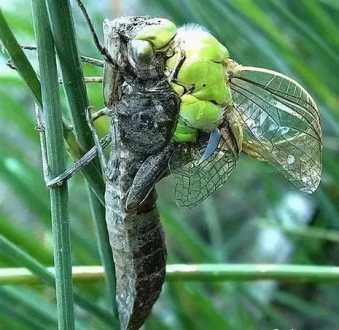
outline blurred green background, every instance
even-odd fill
[[[167,17],[179,26],[186,23],[196,23],[205,26],[229,49],[232,58],[244,65],[259,66],[280,71],[299,81],[314,97],[320,107],[324,137],[323,172],[322,182],[317,192],[311,196],[298,192],[270,166],[243,156],[226,186],[198,207],[190,210],[177,208],[173,198],[173,183],[170,178],[159,184],[159,205],[167,238],[169,263],[282,263],[321,265],[339,265],[339,173],[338,169],[339,153],[339,3],[335,0],[266,1],[232,0],[98,0],[85,2],[99,34],[102,38],[102,19],[125,15],[147,15]],[[165,284],[162,294],[146,324],[144,329],[220,330],[267,329],[328,330],[339,329],[339,288],[334,284],[304,284],[267,282],[245,283],[180,283]],[[53,264],[48,192],[42,178],[39,139],[34,116],[34,104],[30,93],[18,74],[6,65],[7,57],[4,49],[0,64],[0,233],[46,265]],[[56,319],[54,291],[43,286],[0,287],[0,329],[56,329]],[[70,181],[70,213],[72,232],[73,265],[96,265],[100,261],[83,178],[79,175]],[[30,4],[24,0],[1,0],[1,7],[20,44],[35,45]],[[101,58],[94,46],[86,24],[77,6],[72,4],[80,54]],[[103,282],[95,285],[80,285],[78,290],[100,306],[109,306]],[[81,309],[75,310],[82,329],[108,329],[109,327]],[[99,109],[103,103],[100,84],[89,84],[88,89],[91,104]],[[18,267],[0,250],[0,267]],[[101,75],[101,70],[84,64],[85,75]],[[37,67],[36,52],[27,51],[30,61]],[[63,99],[63,111],[67,117],[66,103]]]

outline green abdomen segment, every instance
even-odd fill
[[[178,123],[174,134],[174,138],[176,142],[195,142],[199,130],[206,131],[210,131],[217,127],[220,122],[222,118],[223,111],[223,107],[219,105],[213,103],[209,101],[201,100],[193,96],[194,95],[184,94],[181,98],[181,102]]]

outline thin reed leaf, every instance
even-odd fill
[[[77,47],[75,37],[75,33],[73,21],[68,0],[63,0],[56,2],[52,0],[47,0],[56,48],[61,68],[63,83],[71,113],[77,140],[82,149],[82,153],[88,151],[94,144],[91,134],[86,121],[85,112],[89,105]],[[101,258],[106,271],[107,288],[113,310],[116,312],[115,296],[115,271],[112,253],[109,241],[105,218],[104,201],[104,186],[98,161],[92,161],[83,172],[91,188],[89,196],[91,207],[96,224]]]
[[[171,264],[167,266],[167,281],[171,282],[184,281],[209,282],[213,282],[232,281],[237,282],[261,281],[302,282],[316,283],[325,282],[339,282],[339,267],[333,266],[299,265],[294,265],[286,264],[282,265],[276,264],[219,264]],[[2,268],[0,271],[0,285],[9,284],[37,284],[41,283],[40,274],[42,269],[38,269],[39,275],[37,276],[23,268]],[[104,275],[103,268],[99,266],[73,266],[73,278],[76,283],[95,283],[104,280]],[[53,272],[53,268],[44,269],[43,274]]]
[[[33,317],[27,313],[18,309],[14,308],[13,307],[13,306],[8,305],[7,301],[1,301],[1,298],[0,301],[0,308],[1,312],[0,313],[4,313],[9,316],[11,317],[11,319],[17,320],[21,322],[25,325],[29,327],[29,329],[36,330],[52,330],[52,328],[48,327],[42,323],[41,323]]]
[[[20,74],[30,89],[34,97],[36,102],[41,106],[42,105],[41,90],[40,83],[34,70],[15,38],[6,21],[0,7],[0,38],[8,52],[13,62],[17,68]]]
[[[56,311],[46,300],[30,291],[28,295],[24,288],[22,289],[10,287],[0,287],[0,294],[1,300],[5,300],[7,304],[14,306],[18,309],[24,310],[27,313],[35,320],[39,322],[47,327],[52,328],[52,326],[56,327],[57,325]]]
[[[32,240],[32,237],[27,237],[27,232],[21,228],[16,225],[14,221],[5,215],[0,212],[0,233],[9,240],[26,251],[33,256],[40,262],[48,265],[52,264],[53,260],[52,252],[48,247],[44,246],[41,242],[36,240]]]
[[[32,278],[32,274],[34,274],[33,279],[37,279],[38,277],[40,283],[45,283],[51,287],[55,287],[54,267],[53,269],[47,268],[44,266],[31,256],[1,235],[0,236],[0,254],[8,256],[15,264],[28,268],[18,268],[14,272],[17,277],[21,279],[21,284],[24,284],[27,275]],[[96,316],[97,318],[110,325],[115,324],[116,320],[110,313],[83,297],[75,291],[74,294],[74,300],[81,308]],[[0,268],[0,272],[2,276],[6,277],[7,281],[11,278],[13,279],[13,275],[4,268]],[[5,284],[12,284],[8,282]]]
[[[47,165],[48,173],[44,173],[51,177],[56,176],[64,171],[66,166],[65,161],[65,150],[63,138],[63,130],[58,78],[54,43],[50,28],[47,10],[44,0],[32,0],[32,6],[33,12],[35,33],[37,41],[42,97],[45,121],[44,125],[46,141]],[[68,207],[68,195],[67,182],[50,190],[51,212],[54,254],[55,273],[56,283],[56,293],[58,312],[58,330],[71,330],[75,328],[73,300],[72,270],[70,233]]]
[[[31,92],[35,101],[40,108],[42,108],[41,85],[35,71],[24,53],[7,23],[0,8],[0,39],[5,47],[10,57],[13,64]],[[80,157],[82,148],[79,145],[73,133],[69,128],[69,125],[64,121],[63,125],[65,130],[63,131],[65,140],[68,144],[69,150],[73,158],[76,159]],[[104,194],[100,185],[97,185],[95,179],[91,180],[92,188],[99,197]],[[101,202],[104,203],[104,199],[100,198]]]

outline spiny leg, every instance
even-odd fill
[[[91,130],[95,145],[97,150],[98,156],[102,170],[105,173],[107,165],[107,161],[100,143],[100,140],[94,126],[93,119],[91,113],[91,107],[86,108],[86,117],[88,125],[90,129]],[[108,110],[105,108],[101,110],[103,115],[104,114],[108,114]]]
[[[96,66],[101,67],[105,66],[104,65],[104,61],[94,58],[82,55],[81,54],[80,58],[82,62]]]
[[[78,160],[69,168],[59,175],[57,177],[51,178],[47,159],[47,154],[43,113],[38,105],[35,105],[35,110],[37,122],[37,129],[39,132],[41,143],[42,162],[43,168],[43,173],[46,186],[50,187],[59,186],[76,174],[91,162],[96,156],[98,152],[97,146],[93,147]],[[100,150],[105,149],[111,142],[111,135],[107,133],[103,138],[99,140]],[[105,114],[103,110],[99,110],[100,114],[101,115]]]
[[[84,77],[85,84],[86,83],[100,83],[100,85],[103,81],[103,80],[102,76],[86,76],[88,77]]]
[[[43,113],[39,106],[35,103],[35,111],[37,123],[37,129],[39,133],[41,149],[42,161],[44,179],[46,184],[46,186],[50,179],[50,173],[48,164],[47,151],[44,122],[43,117]]]
[[[100,42],[98,37],[91,20],[84,5],[81,0],[76,0],[78,5],[80,8],[85,18],[91,32],[95,45],[98,50],[98,51],[106,58],[104,59],[113,65],[117,64],[115,62],[109,53],[106,47],[102,46]]]
[[[91,117],[92,121],[94,121],[100,118],[105,115],[108,115],[108,111],[107,108],[104,108],[100,109],[92,114],[91,113]]]
[[[54,178],[47,181],[46,184],[49,187],[60,185],[65,181],[69,179],[80,171],[86,166],[97,156],[98,152],[97,146],[94,146],[78,160],[69,168],[64,172],[58,176]],[[111,134],[109,133],[103,137],[100,141],[100,145],[101,149],[105,149],[111,142]]]
[[[179,71],[184,62],[186,58],[186,57],[183,51],[181,49],[180,54],[180,56],[178,58],[176,63],[175,64],[174,68],[171,73],[168,80],[169,80],[170,84],[171,82],[175,82]]]
[[[100,85],[103,81],[103,77],[101,76],[86,76],[88,77],[84,77],[84,82],[87,83],[100,83]],[[17,70],[17,67],[13,64],[11,60],[9,60],[11,59],[7,60],[6,64],[9,68],[13,70]],[[59,78],[59,84],[62,84],[63,82],[61,78]],[[102,67],[102,65],[99,66]],[[93,60],[95,60],[94,58]],[[86,63],[88,63],[87,61]]]
[[[150,155],[142,164],[134,177],[133,182],[129,190],[128,195],[126,202],[126,210],[132,210],[138,208],[146,198],[153,189],[155,184],[157,183],[167,169],[169,160],[173,152],[174,148],[172,144],[165,147],[160,153],[154,155]]]
[[[80,58],[82,62],[96,66],[101,67],[105,66],[104,65],[104,61],[94,58],[82,55],[81,54]],[[37,49],[37,47],[35,46],[27,45],[29,46],[21,45],[20,46],[21,48],[25,50],[31,50],[36,51]],[[11,65],[11,62],[10,63]]]

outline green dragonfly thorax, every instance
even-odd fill
[[[166,19],[161,18],[155,18],[158,22],[158,24],[152,25],[151,24],[144,28],[136,35],[135,40],[140,40],[149,42],[155,50],[159,50],[166,47],[170,41],[175,35],[177,31],[176,25],[172,22]]]
[[[227,49],[214,37],[210,33],[198,26],[192,25],[182,27],[178,30],[173,42],[174,55],[169,58],[166,63],[172,85],[174,89],[181,97],[181,106],[179,116],[179,121],[174,136],[174,141],[179,143],[188,142],[196,142],[198,131],[202,131],[209,132],[218,126],[224,120],[224,108],[231,104],[232,102],[230,89],[228,85],[226,71],[226,60],[230,57]]]
[[[150,25],[137,33],[131,43],[130,55],[131,59],[138,67],[147,66],[154,53],[164,53],[169,58],[166,62],[166,72],[169,76],[169,80],[174,90],[181,97],[181,103],[178,121],[172,141],[179,143],[195,143],[199,136],[199,131],[210,132],[217,127],[225,120],[230,120],[231,125],[240,126],[236,124],[237,118],[233,116],[233,112],[225,115],[226,109],[231,109],[232,99],[226,69],[229,56],[228,50],[213,36],[207,31],[197,25],[188,25],[178,29],[173,23],[165,19],[161,19],[161,25]]]

